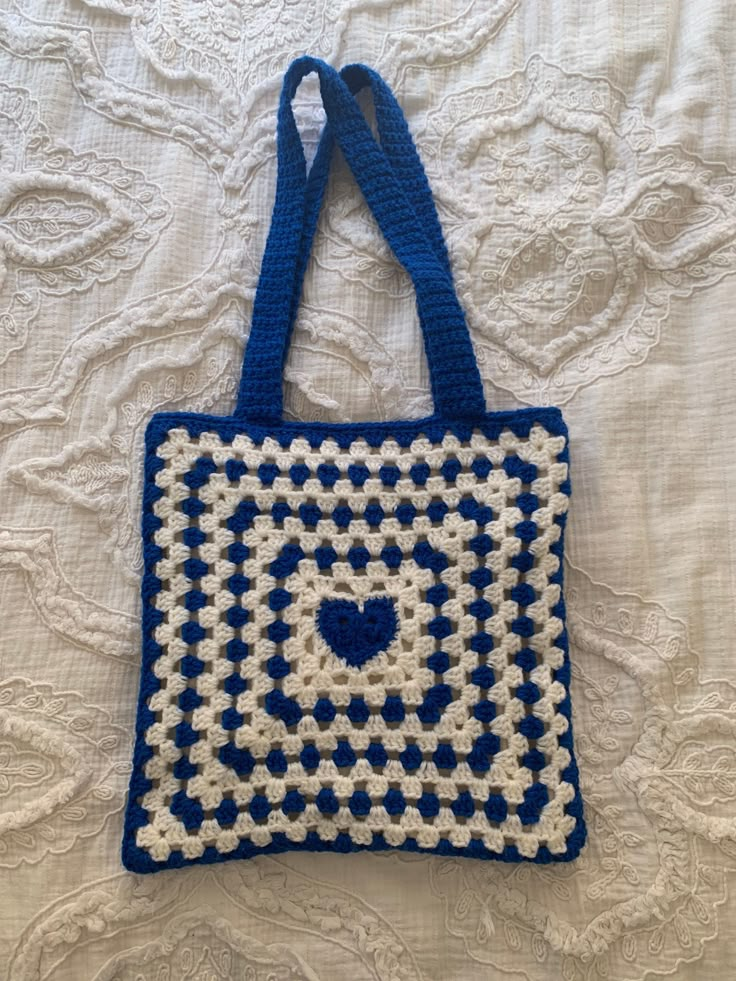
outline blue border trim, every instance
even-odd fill
[[[448,418],[438,414],[415,420],[346,423],[316,422],[270,422],[261,425],[234,415],[226,417],[186,412],[155,414],[148,424],[145,437],[146,457],[158,447],[171,429],[184,426],[193,438],[206,431],[214,431],[228,442],[238,435],[248,435],[258,446],[266,438],[276,438],[284,448],[296,437],[306,438],[312,447],[318,448],[325,439],[332,438],[342,447],[348,447],[355,439],[362,438],[372,445],[378,445],[388,437],[394,437],[402,447],[408,447],[412,440],[423,434],[432,439],[440,438],[450,432],[463,439],[479,428],[489,439],[497,439],[504,428],[511,429],[517,436],[526,438],[534,424],[538,422],[553,435],[569,436],[559,407],[534,407],[505,411],[487,412],[462,420]]]
[[[132,771],[126,805],[121,859],[125,868],[135,873],[149,873],[191,865],[214,864],[225,861],[293,851],[342,853],[393,850],[495,861],[543,864],[573,861],[584,846],[587,835],[574,746],[570,688],[570,665],[568,635],[565,627],[557,643],[564,652],[563,666],[555,674],[567,692],[558,710],[568,718],[569,729],[558,741],[572,754],[565,778],[575,787],[575,794],[565,811],[576,818],[576,825],[567,840],[567,851],[554,855],[543,845],[533,859],[524,858],[515,846],[507,846],[501,854],[487,850],[479,841],[458,849],[445,840],[433,849],[420,848],[411,837],[399,846],[390,845],[378,834],[371,845],[357,845],[343,832],[332,842],[323,842],[315,832],[308,832],[305,842],[294,843],[278,832],[269,845],[260,847],[245,840],[233,851],[223,855],[210,845],[199,858],[185,859],[180,851],[172,853],[166,862],[155,862],[147,851],[135,845],[135,835],[145,812],[136,801],[150,786],[143,769],[153,753],[144,741],[151,714],[146,703],[156,681],[152,666],[160,653],[150,635],[154,625],[150,597],[159,591],[150,589],[156,558],[147,558],[142,583],[142,656],[136,716],[136,732]],[[485,413],[474,420],[449,420],[436,415],[421,419],[370,423],[316,423],[294,422],[265,426],[247,423],[241,418],[185,413],[158,413],[151,418],[145,433],[144,485],[141,526],[144,549],[152,533],[153,504],[161,494],[154,481],[159,466],[156,452],[170,430],[184,426],[193,437],[212,430],[228,442],[241,433],[260,443],[267,437],[275,438],[286,447],[294,437],[305,437],[313,447],[319,447],[325,439],[332,438],[343,448],[359,437],[376,446],[389,436],[405,447],[421,434],[437,439],[450,432],[463,439],[479,428],[489,439],[496,439],[506,427],[520,437],[526,437],[534,423],[539,423],[553,435],[569,435],[559,408],[547,407]],[[563,587],[564,519],[562,515],[560,539],[552,550],[560,559],[560,570],[553,579]],[[557,613],[566,624],[564,598]],[[569,464],[568,446],[557,458]]]

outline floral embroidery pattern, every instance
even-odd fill
[[[127,761],[128,738],[124,730],[112,725],[104,712],[86,705],[77,693],[54,693],[48,685],[35,685],[23,679],[12,679],[0,684],[0,866],[12,867],[22,862],[37,863],[48,853],[61,854],[73,847],[77,840],[97,834],[109,817],[122,808],[124,777],[129,769]]]
[[[715,283],[733,270],[736,244],[736,187],[731,173],[716,165],[707,165],[682,150],[659,145],[656,133],[607,81],[565,73],[535,55],[522,71],[450,97],[428,113],[426,129],[418,137],[430,178],[440,200],[461,296],[480,344],[489,351],[492,379],[532,403],[565,403],[583,384],[642,362],[657,342],[672,300]],[[477,182],[484,188],[482,207],[478,203]]]
[[[72,291],[81,292],[135,268],[154,245],[171,218],[169,207],[155,186],[145,180],[140,173],[123,166],[119,161],[92,153],[74,154],[69,148],[54,145],[39,117],[37,103],[23,90],[0,83],[0,139],[5,150],[0,161],[0,286],[11,298],[0,305],[0,363],[26,342],[29,325],[38,312],[41,292],[59,297]]]
[[[155,411],[228,412],[270,206],[274,142],[268,128],[275,80],[290,57],[308,48],[338,65],[358,57],[376,66],[401,96],[433,184],[491,403],[562,403],[581,450],[592,430],[585,386],[624,409],[616,374],[646,388],[661,366],[680,379],[674,390],[682,406],[710,388],[702,366],[670,358],[681,329],[698,326],[706,339],[728,302],[733,269],[733,174],[733,144],[724,125],[719,43],[708,46],[708,33],[729,11],[719,2],[698,13],[699,41],[663,72],[661,35],[642,14],[589,12],[614,56],[592,42],[586,17],[564,22],[574,43],[563,50],[542,6],[509,0],[312,2],[184,3],[89,0],[56,13],[50,5],[0,11],[0,46],[6,69],[0,89],[0,417],[6,475],[0,566],[5,618],[0,665],[0,864],[17,905],[0,927],[0,977],[32,981],[62,973],[81,978],[133,973],[144,950],[148,976],[280,971],[328,979],[330,963],[344,976],[411,981],[435,979],[434,943],[470,976],[515,971],[533,981],[640,981],[647,973],[691,981],[714,963],[732,905],[726,886],[735,860],[733,694],[721,628],[704,629],[728,591],[727,571],[703,577],[698,552],[684,547],[669,576],[703,584],[702,619],[673,602],[699,641],[697,658],[682,620],[633,593],[624,596],[568,566],[576,740],[591,831],[589,849],[573,867],[492,869],[413,855],[308,856],[142,879],[119,871],[118,847],[135,687],[138,533],[143,420]],[[320,420],[429,414],[428,386],[408,324],[415,313],[411,293],[336,163],[287,374],[290,415]],[[647,52],[644,72],[619,59],[619,35]],[[310,152],[320,118],[302,103],[298,118]],[[667,414],[653,409],[654,446],[670,445]],[[729,548],[705,522],[701,528],[708,558],[712,541],[728,569]],[[690,4],[664,22],[687,37]],[[654,514],[659,502],[635,500],[631,513]],[[80,560],[80,540],[95,549],[100,561]],[[182,277],[179,258],[197,253],[191,272]],[[103,747],[99,724],[120,741]],[[595,453],[578,463],[598,473]],[[576,560],[588,564],[581,533]]]

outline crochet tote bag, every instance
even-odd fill
[[[318,59],[300,58],[286,72],[278,114],[278,172],[276,202],[255,300],[236,412],[228,418],[186,413],[156,414],[147,427],[143,510],[142,665],[135,745],[123,844],[125,867],[142,872],[292,850],[339,851],[392,848],[507,861],[561,862],[576,857],[586,837],[572,739],[568,652],[562,586],[563,533],[569,493],[567,431],[558,408],[488,412],[466,322],[454,291],[445,244],[423,169],[400,109],[378,74],[356,65],[339,74]],[[376,423],[297,423],[283,421],[282,370],[336,139],[391,249],[413,280],[436,410],[430,418]],[[309,175],[291,106],[297,85],[309,72],[317,72],[328,122]],[[352,93],[369,84],[372,90],[380,144],[375,139]]]

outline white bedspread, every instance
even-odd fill
[[[9,981],[345,981],[638,981],[646,977],[729,979],[736,973],[736,907],[727,887],[736,863],[736,445],[734,438],[736,355],[736,33],[730,0],[554,0],[25,0],[0,3],[0,433],[2,444],[0,539],[0,977]],[[138,680],[139,511],[143,429],[154,410],[231,411],[273,195],[275,110],[281,74],[292,57],[308,51],[338,66],[358,59],[379,68],[398,93],[432,182],[492,408],[560,404],[571,431],[573,489],[566,575],[574,670],[573,707],[590,842],[570,866],[534,867],[390,854],[282,856],[141,877],[122,871],[119,849]],[[429,390],[411,293],[342,165],[335,167],[287,369],[288,414],[299,419],[387,419],[430,412]],[[312,84],[297,99],[304,139],[313,147],[320,119]]]

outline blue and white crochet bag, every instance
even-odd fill
[[[291,850],[338,851],[391,848],[509,861],[559,862],[576,857],[586,837],[572,739],[568,649],[562,588],[563,533],[569,493],[567,431],[556,407],[488,413],[468,330],[453,288],[446,248],[425,175],[400,109],[379,75],[359,65],[337,73],[319,60],[302,57],[286,73],[278,117],[278,174],[276,202],[255,302],[236,412],[228,418],[171,412],[155,415],[147,428],[143,512],[143,658],[134,757],[123,843],[123,864],[137,873]],[[338,143],[386,239],[414,282],[436,413],[426,419],[363,424],[285,423],[282,414],[282,369],[323,195],[334,141]],[[309,175],[290,104],[301,78],[317,71],[328,122]],[[377,143],[352,93],[369,84],[381,143]]]

